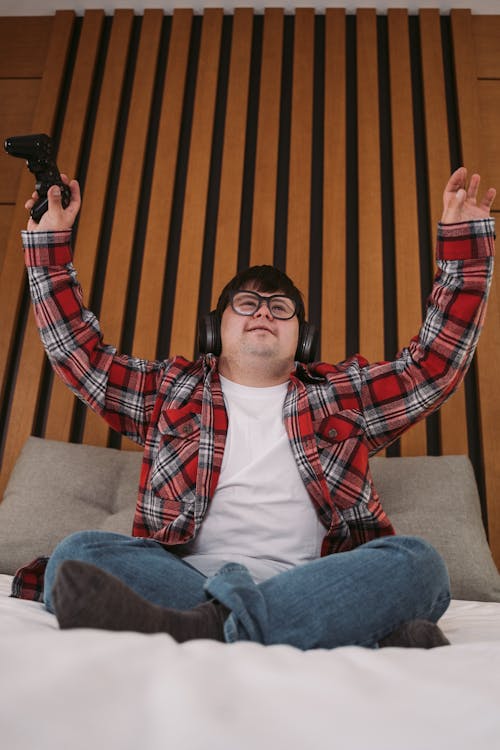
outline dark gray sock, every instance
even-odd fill
[[[91,564],[70,560],[62,563],[58,569],[52,592],[52,600],[59,625],[62,629],[75,628],[93,628],[117,631],[125,630],[146,633],[166,632],[179,642],[203,638],[224,641],[223,625],[230,611],[217,601],[202,603],[191,610],[183,611],[165,608],[152,604],[138,595],[116,577]]]
[[[379,641],[379,647],[392,647],[419,648],[428,649],[451,644],[442,631],[435,623],[425,620],[413,620],[401,626],[386,637]]]

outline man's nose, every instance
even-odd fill
[[[274,319],[273,318],[267,301],[261,301],[259,306],[253,315],[253,317],[260,317],[264,316],[271,320]]]

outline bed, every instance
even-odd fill
[[[372,459],[372,471],[385,506],[398,531],[425,536],[441,550],[450,570],[453,600],[440,624],[453,645],[428,651],[393,648],[371,650],[354,647],[303,652],[288,646],[265,647],[251,643],[223,644],[202,640],[179,645],[170,636],[85,630],[59,631],[55,618],[38,602],[11,598],[10,589],[15,568],[37,554],[48,554],[60,537],[80,528],[104,528],[129,533],[141,456],[137,453],[29,438],[15,466],[0,509],[0,725],[2,747],[11,750],[75,750],[93,748],[117,750],[181,747],[187,750],[282,748],[301,750],[325,746],[393,750],[496,749],[500,746],[500,578],[487,547],[472,466],[465,456]],[[443,523],[452,510],[451,522]]]

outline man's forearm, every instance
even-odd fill
[[[114,347],[104,344],[98,320],[83,304],[83,294],[72,262],[71,231],[58,232],[22,232],[29,283],[35,318],[45,350],[55,371],[74,393],[109,423],[112,428],[139,442],[144,443],[145,434],[156,396],[159,381],[168,363],[152,362],[118,355]]]

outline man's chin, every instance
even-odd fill
[[[277,354],[274,348],[268,346],[262,345],[260,346],[250,346],[245,349],[245,354],[249,355],[253,357],[259,357],[265,359],[271,359],[277,355]]]

